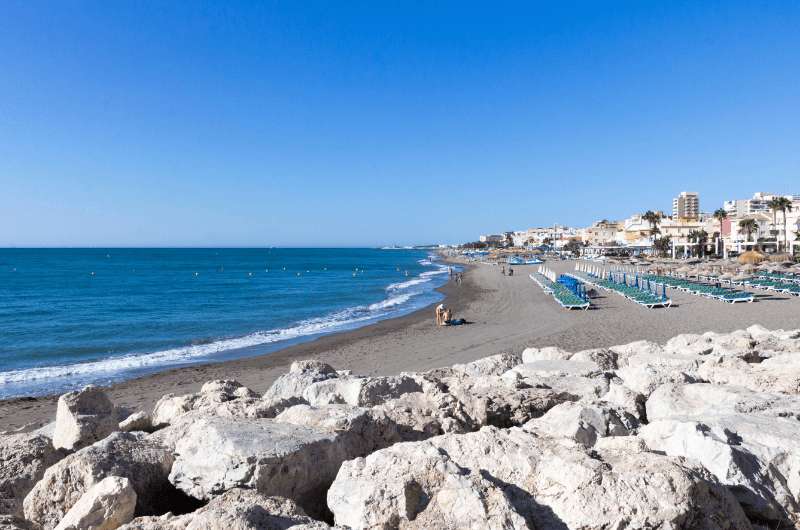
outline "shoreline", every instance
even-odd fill
[[[461,287],[450,281],[438,289],[457,318],[465,318],[470,324],[443,328],[435,326],[431,305],[412,313],[352,330],[335,333],[259,355],[233,360],[176,368],[104,387],[114,403],[132,410],[150,411],[155,402],[166,394],[185,394],[198,391],[204,382],[217,379],[234,379],[257,392],[264,393],[276,378],[286,372],[292,361],[304,359],[318,359],[338,369],[364,375],[394,375],[402,372],[421,371],[468,362],[499,353],[520,353],[527,347],[555,346],[574,352],[646,340],[662,343],[681,333],[730,332],[758,324],[770,329],[795,329],[800,327],[800,298],[756,291],[757,303],[732,305],[674,290],[669,291],[674,306],[667,309],[646,309],[618,295],[602,292],[589,311],[565,311],[527,276],[536,266],[516,266],[514,277],[502,276],[497,267],[466,264]],[[15,398],[0,402],[0,430],[33,429],[54,420],[58,395],[34,398]],[[551,261],[547,265],[558,274],[574,268],[574,261]]]
[[[229,360],[215,361],[172,368],[101,386],[116,404],[133,410],[150,410],[161,396],[168,393],[179,394],[197,392],[206,381],[217,379],[236,379],[258,392],[264,392],[276,377],[285,372],[293,361],[311,357],[325,359],[325,352],[347,347],[358,341],[368,341],[374,337],[422,325],[427,321],[434,321],[430,311],[435,304],[446,303],[457,310],[475,297],[474,287],[465,282],[459,287],[449,280],[445,284],[435,289],[444,298],[406,314],[371,323],[363,327],[323,334],[305,339],[291,339],[283,346],[272,344],[252,346],[245,349],[259,352]],[[35,396],[19,396],[0,400],[0,431],[26,431],[40,427],[53,420],[58,399],[62,393]],[[379,373],[378,367],[367,373],[359,366],[337,366],[338,369],[352,369],[366,375],[375,375]],[[452,262],[442,258],[441,263],[456,265],[463,268],[465,273],[474,265]],[[252,376],[253,371],[258,373],[257,377]]]

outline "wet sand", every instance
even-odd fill
[[[456,318],[465,318],[469,325],[441,328],[435,326],[432,307],[399,318],[380,322],[357,330],[326,336],[270,353],[233,361],[175,369],[113,385],[108,393],[116,404],[149,411],[157,399],[168,393],[182,394],[197,391],[204,382],[214,379],[233,378],[261,393],[296,359],[318,358],[340,369],[349,369],[364,375],[394,374],[404,371],[417,371],[469,361],[504,351],[519,352],[527,346],[558,346],[571,351],[622,344],[642,339],[663,342],[680,333],[727,332],[757,323],[769,328],[800,329],[800,298],[757,292],[759,303],[732,305],[674,291],[668,292],[675,304],[672,308],[648,310],[617,295],[601,293],[590,311],[565,311],[527,277],[535,266],[515,266],[515,277],[503,276],[497,266],[474,265],[467,267],[462,285],[448,284],[441,289]],[[37,398],[19,398],[0,402],[0,431],[38,426],[54,420],[57,396]],[[559,273],[574,268],[574,262],[552,262],[547,265]]]

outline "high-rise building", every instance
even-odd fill
[[[698,219],[700,211],[699,202],[699,194],[695,192],[687,192],[683,191],[678,197],[673,198],[673,209],[672,214],[675,219]]]

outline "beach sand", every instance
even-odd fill
[[[643,339],[662,343],[679,333],[728,332],[758,323],[770,329],[800,327],[800,298],[769,294],[757,290],[759,303],[732,305],[674,291],[668,292],[676,305],[672,308],[648,310],[617,295],[602,293],[590,311],[565,311],[527,277],[535,266],[515,266],[515,277],[502,276],[499,267],[484,265],[469,265],[461,286],[450,283],[441,289],[456,318],[465,318],[469,325],[441,328],[435,326],[432,307],[395,319],[384,321],[356,330],[322,337],[268,354],[232,361],[175,369],[117,384],[108,389],[114,403],[136,410],[150,410],[157,399],[168,393],[182,394],[197,391],[204,382],[214,379],[235,379],[261,393],[295,360],[313,358],[323,360],[338,369],[349,369],[364,375],[395,374],[404,371],[418,371],[470,361],[501,352],[520,352],[526,347],[558,346],[570,351],[621,344]],[[52,421],[55,415],[57,396],[37,398],[19,398],[0,402],[0,430],[29,429]],[[559,273],[574,269],[574,262],[548,262],[547,266]]]

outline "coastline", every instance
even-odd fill
[[[799,327],[800,298],[761,292],[755,294],[762,303],[732,305],[674,290],[669,293],[674,303],[670,309],[646,309],[617,295],[602,293],[590,311],[565,311],[527,277],[535,266],[517,266],[513,277],[503,276],[496,266],[466,265],[461,287],[450,281],[438,289],[456,317],[467,319],[469,325],[440,328],[435,326],[431,306],[400,317],[382,321],[360,328],[324,336],[267,353],[234,360],[171,369],[109,386],[106,391],[114,403],[132,409],[149,411],[161,395],[195,393],[207,380],[234,379],[259,393],[266,391],[275,379],[285,373],[292,361],[312,358],[321,360],[338,369],[365,375],[391,375],[406,371],[420,371],[467,362],[504,352],[520,354],[525,347],[557,346],[569,351],[606,347],[642,340],[663,343],[681,333],[729,332],[756,324],[772,329],[794,329]],[[0,402],[0,430],[32,429],[54,420],[58,396],[31,398],[14,398]],[[574,268],[573,261],[547,263],[558,273]]]
[[[286,371],[293,361],[309,358],[319,358],[336,365],[340,369],[350,369],[369,375],[393,372],[382,370],[384,362],[372,363],[366,358],[353,365],[342,365],[347,359],[336,359],[335,353],[359,343],[372,341],[377,337],[395,333],[407,334],[433,320],[431,313],[433,305],[444,303],[458,311],[477,297],[476,286],[465,281],[460,287],[449,281],[436,289],[444,298],[403,315],[378,321],[359,328],[320,335],[309,339],[294,339],[277,348],[272,344],[250,347],[253,353],[234,359],[172,368],[122,381],[103,387],[114,402],[132,410],[150,410],[160,397],[169,393],[181,394],[195,392],[207,381],[215,379],[234,379],[259,392],[265,391],[277,377]],[[38,396],[21,396],[0,400],[0,431],[26,431],[40,427],[53,420],[58,399],[61,393]],[[452,262],[468,271],[473,266]],[[398,371],[418,369],[413,366],[393,370]],[[442,258],[441,263],[449,263]]]

